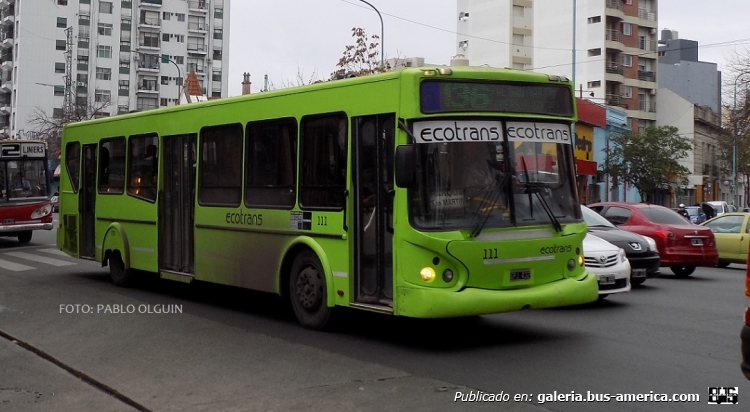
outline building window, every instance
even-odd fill
[[[177,21],[181,22],[185,22],[185,14],[183,13],[176,13]]]
[[[144,33],[143,34],[143,41],[141,45],[147,47],[159,47],[159,37],[158,33],[154,33],[146,32]]]
[[[169,83],[169,77],[167,76],[161,76],[161,77],[160,81],[162,85],[168,85]]]
[[[98,45],[97,48],[97,56],[101,58],[111,58],[112,51],[111,50],[111,46],[102,45]]]
[[[55,73],[65,73],[65,63],[57,62],[55,64]]]
[[[221,71],[213,71],[212,74],[212,81],[221,81],[222,79],[222,75]]]
[[[110,90],[108,90],[96,89],[95,94],[95,102],[105,103],[111,101],[111,94]]]
[[[118,88],[121,90],[128,90],[129,88],[129,80],[127,79],[122,79],[118,80]]]
[[[57,5],[67,6],[68,4],[68,0],[57,0]]]
[[[56,40],[56,50],[61,51],[67,50],[66,49],[66,41],[64,40]]]
[[[173,56],[173,60],[179,65],[184,64],[184,56]]]
[[[601,16],[594,16],[588,18],[588,24],[593,24],[602,22],[601,21]]]
[[[601,81],[597,80],[598,81],[592,81],[587,83],[587,88],[597,88],[601,87]]]
[[[162,15],[162,19],[165,20],[170,20],[171,18],[171,13],[169,12],[163,12]]]
[[[96,67],[96,78],[100,80],[111,80],[111,68],[108,68]]]
[[[183,35],[174,35],[175,41],[179,43],[184,43],[185,41],[185,36]]]
[[[621,89],[621,97],[626,98],[632,98],[632,86],[628,86],[622,85],[620,91]]]
[[[222,39],[223,37],[223,29],[221,28],[216,28],[215,30],[214,28],[213,38],[216,39]]]
[[[113,3],[111,2],[100,1],[99,3],[99,7],[100,13],[105,14],[112,14],[113,7]]]
[[[78,73],[76,76],[77,85],[80,86],[86,86],[88,83],[88,74],[84,73]]]
[[[138,97],[137,100],[137,110],[141,111],[143,110],[147,110],[154,109],[158,107],[158,101],[156,98],[152,98]]]
[[[81,41],[88,41],[90,37],[90,26],[79,26],[78,35],[78,40]]]
[[[213,52],[213,60],[221,61],[222,59],[222,50],[216,50],[216,48]]]
[[[61,119],[63,116],[63,112],[62,108],[53,108],[53,118],[57,119]]]
[[[624,54],[625,53],[621,54],[621,63],[623,66],[630,67],[632,66],[632,55]]]
[[[162,36],[162,42],[169,42],[170,35],[167,33],[163,33]]]
[[[589,49],[588,52],[588,56],[591,57],[596,56],[600,56],[601,54],[601,50],[600,48],[597,48],[593,49]]]
[[[111,36],[112,34],[113,25],[108,23],[98,23],[98,34],[104,36]]]
[[[164,107],[168,106],[168,99],[166,98],[161,98],[160,101],[160,106]]]
[[[65,91],[65,87],[63,86],[54,86],[54,96],[63,96]]]
[[[57,27],[60,28],[67,28],[67,18],[62,17],[58,17],[57,20]]]
[[[622,23],[622,27],[623,35],[630,36],[632,33],[632,27],[630,23]]]

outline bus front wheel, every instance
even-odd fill
[[[123,262],[119,251],[114,251],[109,258],[109,262],[110,274],[113,283],[119,286],[125,286],[129,285],[132,281],[132,269],[125,269],[124,261]]]
[[[18,235],[18,240],[21,244],[25,244],[30,242],[31,241],[33,232],[31,231],[25,231]]]
[[[300,253],[296,258],[291,268],[289,283],[289,296],[293,310],[300,324],[306,328],[317,330],[324,329],[333,310],[327,304],[327,292],[325,276],[322,266],[316,254],[309,250]]]

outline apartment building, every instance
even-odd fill
[[[50,117],[62,117],[70,107],[95,108],[97,118],[173,105],[179,101],[181,88],[187,73],[194,70],[205,94],[211,97],[226,97],[228,92],[229,0],[0,0],[0,134],[7,137],[37,139],[42,137],[31,122],[41,110]]]
[[[531,70],[533,66],[533,29],[534,25],[533,6],[534,0],[457,0],[457,41],[456,52],[465,56],[472,66],[487,65],[493,67],[509,67],[522,70]]]
[[[567,76],[574,80],[580,95],[599,103],[622,110],[627,114],[629,128],[641,133],[646,127],[655,125],[656,116],[657,84],[658,0],[575,0],[567,3],[550,0],[458,0],[457,52],[466,56],[472,66],[483,65],[531,70]]]

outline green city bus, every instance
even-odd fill
[[[310,85],[115,116],[66,125],[63,132],[58,247],[69,255],[108,265],[113,283],[126,285],[140,272],[153,272],[168,280],[213,282],[277,294],[288,299],[301,325],[312,329],[323,329],[336,305],[415,318],[457,317],[580,304],[597,300],[598,280],[584,269],[582,241],[586,233],[577,195],[571,129],[576,117],[573,85],[564,77],[504,69],[459,67],[426,67],[324,82]]]

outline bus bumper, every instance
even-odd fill
[[[4,234],[14,232],[21,232],[33,230],[53,230],[53,223],[29,223],[27,224],[21,224],[6,226],[0,226],[0,233]]]
[[[579,278],[567,278],[547,284],[525,289],[503,290],[494,290],[467,288],[460,291],[451,291],[427,288],[397,287],[398,305],[393,312],[397,315],[420,318],[437,318],[470,316],[515,311],[526,309],[539,309],[582,304],[598,300],[598,283],[595,274],[587,272]]]

